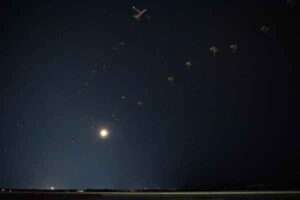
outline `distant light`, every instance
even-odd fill
[[[229,45],[229,46],[233,53],[235,53],[238,49],[238,45],[236,44],[233,44]]]
[[[55,187],[51,186],[50,189],[51,190],[55,190]]]
[[[266,33],[270,31],[270,27],[266,26],[268,25],[263,25],[262,27],[261,25],[260,31]]]
[[[209,50],[213,55],[214,57],[218,52],[219,54],[219,49],[215,46],[211,46],[209,49]]]
[[[142,101],[138,101],[137,104],[139,106],[143,106],[143,102]]]
[[[175,80],[176,79],[172,76],[170,76],[166,79],[170,82],[174,82]]]
[[[110,132],[106,129],[101,129],[99,133],[100,137],[104,139],[106,139],[108,137],[109,133]]]
[[[185,66],[189,68],[193,65],[192,64],[191,61],[186,61]]]

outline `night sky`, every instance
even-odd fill
[[[211,0],[207,1],[150,1],[143,0],[137,1],[65,0],[55,1],[25,0],[1,0],[0,8],[0,187],[25,188],[108,188],[113,189],[128,188],[194,188],[213,185],[236,185],[282,183],[300,183],[300,150],[297,144],[300,138],[295,122],[293,102],[294,91],[293,80],[299,60],[295,50],[299,42],[296,13],[299,5],[294,1],[264,0],[234,1]],[[138,19],[133,17],[137,12],[132,7],[148,10]],[[98,134],[101,129],[108,130],[108,136],[103,138]],[[218,51],[213,53],[212,46]]]

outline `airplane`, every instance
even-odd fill
[[[190,68],[192,65],[191,61],[186,61],[185,66],[188,68]]]
[[[237,53],[236,52],[238,49],[238,45],[236,44],[233,44],[229,45],[229,47],[232,51],[233,53]]]
[[[260,31],[264,33],[266,33],[270,31],[270,27],[269,27],[265,25],[263,25],[262,27],[261,25]]]
[[[213,55],[214,57],[219,51],[219,49],[217,47],[213,46],[209,48],[209,50]]]
[[[172,76],[170,76],[166,79],[171,83],[173,83],[175,80],[176,79]]]
[[[139,21],[140,21],[147,11],[147,9],[145,9],[141,10],[137,8],[134,6],[132,8],[136,13],[137,14],[133,15],[133,19],[134,18]]]

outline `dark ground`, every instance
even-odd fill
[[[25,193],[19,192],[6,192],[0,193],[0,199],[5,199],[9,200],[12,199],[16,200],[20,199],[25,200],[33,199],[58,200],[68,200],[68,199],[72,200],[83,199],[91,200],[102,199],[108,200],[134,199],[132,200],[141,199],[154,199],[179,199],[177,200],[185,199],[204,199],[227,200],[235,199],[238,200],[244,199],[251,200],[264,200],[281,199],[292,200],[300,198],[300,192],[270,192],[258,192],[252,191],[254,192],[201,192],[193,193],[189,192],[173,194],[171,193],[166,194],[160,192],[150,193],[120,193],[116,194],[108,192],[104,193],[103,192],[97,193],[81,193],[59,192],[29,192]]]

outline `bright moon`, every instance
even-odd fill
[[[106,129],[101,129],[99,135],[100,133],[100,137],[104,139],[108,137],[109,133],[110,132]]]

